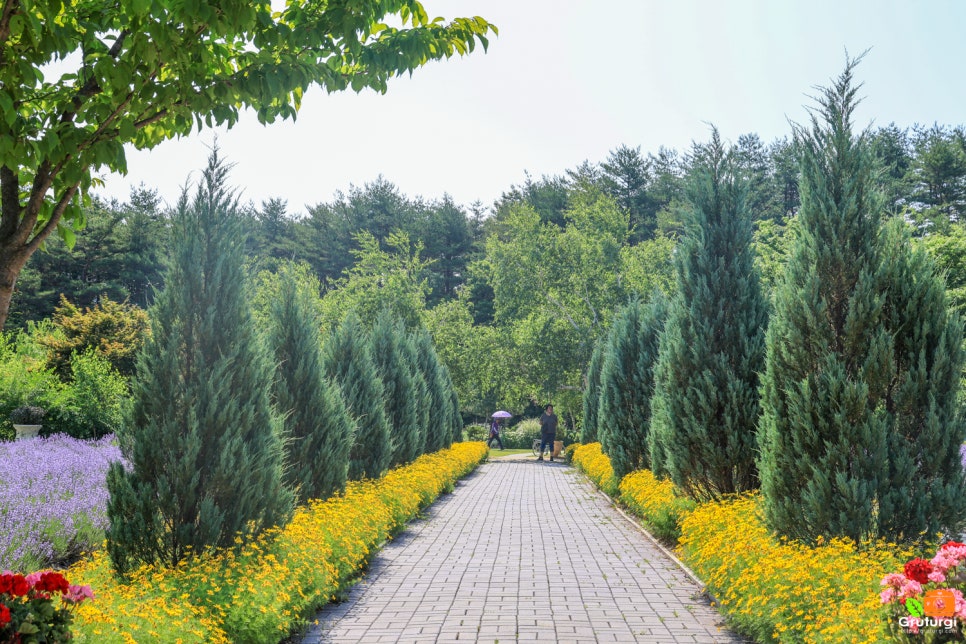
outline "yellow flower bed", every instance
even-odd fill
[[[69,578],[75,583],[92,585],[98,599],[79,605],[73,629],[77,642],[231,642],[274,643],[281,640],[317,608],[338,596],[367,564],[373,551],[443,492],[452,490],[456,480],[473,470],[487,455],[485,443],[457,443],[450,449],[422,456],[410,465],[394,469],[377,481],[350,482],[344,495],[311,502],[297,510],[291,522],[283,529],[271,530],[236,551],[216,551],[183,563],[175,569],[144,566],[122,584],[112,576],[107,556],[100,552],[70,569]]]
[[[579,446],[574,452],[572,459],[573,464],[586,474],[596,485],[609,495],[614,496],[618,491],[618,482],[615,477],[611,463],[608,457],[602,453],[600,443],[591,443]]]
[[[671,545],[676,544],[680,535],[680,522],[684,515],[692,511],[696,505],[694,501],[679,495],[673,483],[669,479],[658,480],[650,470],[639,470],[629,474],[622,479],[619,486],[619,500],[644,521],[648,528],[661,540]]]
[[[881,578],[889,572],[900,569],[911,554],[891,544],[864,544],[858,549],[850,542],[837,539],[814,547],[778,540],[766,529],[759,506],[760,495],[756,493],[721,502],[701,504],[682,521],[679,551],[683,559],[705,582],[735,625],[759,641],[800,642],[881,642],[890,640],[879,597]]]
[[[858,548],[849,542],[836,540],[813,547],[777,539],[765,526],[759,505],[760,495],[755,493],[713,503],[696,504],[681,496],[670,481],[656,479],[650,471],[633,472],[615,486],[609,460],[596,443],[578,447],[573,460],[603,490],[613,496],[619,491],[619,499],[663,538],[671,532],[680,535],[677,551],[682,560],[703,580],[734,627],[760,642],[855,643],[891,641],[879,596],[881,578],[886,574],[900,569],[913,554],[889,543],[863,544]]]

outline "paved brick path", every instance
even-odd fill
[[[743,641],[723,627],[722,619],[700,592],[700,587],[643,534],[616,511],[578,472],[563,464],[537,463],[530,461],[492,461],[459,483],[454,493],[442,497],[374,558],[366,578],[352,589],[348,601],[327,607],[317,616],[318,624],[302,639],[302,644],[329,642],[371,643],[472,642],[604,642],[711,643]]]

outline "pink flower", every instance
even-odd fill
[[[907,581],[905,575],[901,573],[889,573],[881,580],[880,585],[887,586],[898,589]]]
[[[890,573],[885,576],[879,584],[883,586],[889,586],[897,591],[892,600],[898,599],[903,600],[911,597],[915,597],[922,594],[922,586],[919,582],[909,579],[903,573]]]
[[[70,585],[68,590],[64,598],[64,600],[71,603],[78,604],[87,599],[94,599],[94,595],[90,586],[86,585],[82,586],[78,585]]]
[[[938,570],[944,573],[961,563],[966,557],[966,547],[957,547],[950,548],[943,548],[936,554],[930,562],[934,569]]]
[[[928,581],[939,584],[945,582],[946,578],[944,574],[935,568],[928,576]]]
[[[896,590],[890,587],[880,592],[881,603],[885,604],[890,603],[896,598]]]
[[[32,588],[36,586],[38,582],[41,578],[42,574],[41,572],[34,572],[34,573],[27,574],[25,578],[27,582]]]
[[[950,590],[955,598],[955,617],[962,619],[966,619],[966,600],[960,590],[956,588],[951,588]]]

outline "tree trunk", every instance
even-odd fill
[[[8,239],[0,242],[0,258],[0,332],[4,328],[8,315],[16,280],[31,254],[29,249]]]

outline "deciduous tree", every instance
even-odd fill
[[[56,229],[70,242],[84,223],[81,197],[93,183],[93,171],[126,169],[124,144],[144,149],[203,126],[234,125],[243,109],[252,108],[262,123],[295,117],[305,92],[315,84],[330,92],[368,88],[384,92],[391,76],[412,71],[427,62],[470,52],[495,29],[481,18],[431,19],[417,0],[294,0],[277,12],[268,1],[231,0],[215,3],[146,2],[138,0],[74,3],[5,1],[0,4],[0,263],[0,329],[5,321],[15,281],[26,261]]]

